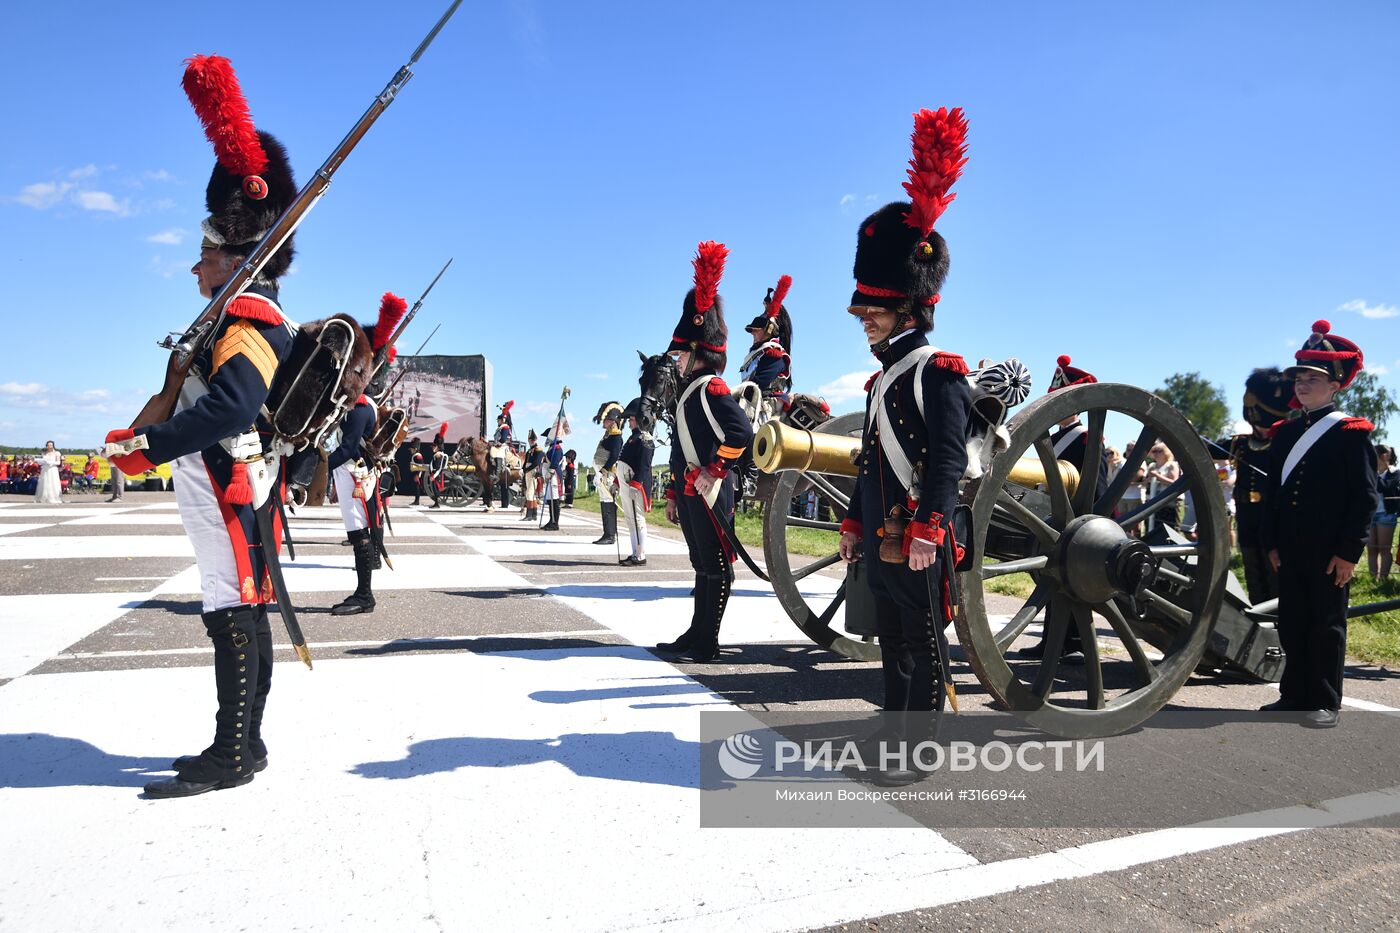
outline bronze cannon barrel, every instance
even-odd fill
[[[857,475],[857,462],[861,445],[860,438],[809,431],[771,420],[758,431],[753,443],[754,463],[765,473],[792,470],[853,477]],[[1037,458],[1020,458],[1007,476],[1008,482],[1032,488],[1047,482],[1042,462]],[[1070,463],[1059,459],[1057,466],[1070,496],[1074,496],[1079,480],[1079,470]]]

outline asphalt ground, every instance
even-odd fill
[[[1277,697],[1275,688],[1203,671],[1190,679],[1166,710],[1218,716],[1210,728],[1148,728],[1140,742],[1161,780],[1107,783],[1059,800],[1039,825],[1000,825],[994,808],[948,826],[915,805],[895,807],[912,828],[864,831],[861,844],[890,856],[855,869],[822,851],[845,837],[830,829],[814,836],[753,829],[756,851],[775,850],[774,878],[795,871],[803,881],[765,884],[742,864],[705,868],[706,883],[730,888],[703,901],[661,888],[627,891],[642,903],[614,918],[600,905],[568,918],[531,915],[531,926],[583,928],[903,930],[1137,928],[1400,929],[1394,868],[1400,857],[1400,792],[1393,747],[1352,763],[1348,743],[1384,742],[1400,700],[1400,674],[1377,665],[1349,664],[1343,725],[1321,745],[1308,745],[1280,727],[1276,748],[1231,744],[1246,713]],[[590,544],[600,531],[595,515],[566,510],[561,533],[541,532],[511,511],[409,509],[400,498],[389,548],[397,569],[375,573],[377,611],[361,617],[332,617],[327,611],[353,584],[350,552],[334,508],[308,510],[290,519],[297,560],[288,563],[288,582],[316,662],[352,662],[372,684],[376,672],[449,664],[454,656],[554,661],[530,666],[523,702],[549,709],[622,709],[656,726],[632,732],[662,744],[705,710],[743,710],[760,719],[774,713],[868,712],[879,707],[879,664],[849,661],[811,644],[784,616],[765,585],[740,565],[718,663],[674,665],[636,650],[676,636],[688,623],[689,564],[678,533],[656,512],[646,568],[618,568],[616,548]],[[113,506],[92,495],[42,509],[17,498],[0,502],[0,747],[19,750],[21,685],[55,700],[105,676],[156,680],[211,664],[199,616],[195,565],[169,494],[133,492]],[[147,774],[124,771],[113,779],[36,780],[36,762],[21,755],[0,766],[0,805],[60,813],[72,788],[95,784],[134,796]],[[45,928],[39,895],[0,882],[0,927]],[[954,645],[953,670],[964,712],[996,708]],[[17,871],[34,839],[18,833],[0,848],[4,875]],[[913,834],[937,835],[937,846],[957,854],[949,863],[923,865]],[[148,926],[174,921],[155,907],[133,905],[114,894],[122,914]],[[555,674],[576,661],[600,664],[598,679],[555,683]],[[69,734],[92,749],[116,740],[76,720]],[[593,762],[554,754],[578,780],[597,778]],[[490,689],[460,683],[462,702],[498,704]],[[1020,601],[989,596],[990,613],[1014,613]],[[811,577],[816,589],[835,587],[838,570]],[[646,836],[653,828],[640,816],[623,834]],[[237,794],[251,797],[272,782],[271,773]],[[84,775],[108,760],[89,758],[71,766]],[[451,910],[438,907],[434,922],[452,929]],[[1065,695],[1074,696],[1076,671],[1065,670]],[[526,916],[504,905],[505,926]],[[1093,816],[1132,813],[1136,804],[1142,819]],[[289,647],[279,643],[278,660],[293,660]],[[449,772],[468,785],[474,771]]]

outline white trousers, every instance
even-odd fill
[[[194,550],[201,583],[202,611],[206,613],[239,605],[246,601],[242,595],[242,582],[230,529],[227,525],[201,452],[196,452],[179,458],[171,463],[178,510],[187,535]]]
[[[628,527],[632,556],[641,559],[645,559],[645,549],[647,518],[643,491],[625,483],[621,488],[618,500],[618,506]]]
[[[375,495],[376,487],[376,478],[373,471],[362,481],[365,499],[354,498],[355,480],[350,471],[350,465],[346,463],[336,468],[333,475],[339,506],[347,531],[363,530],[369,527],[366,501]]]

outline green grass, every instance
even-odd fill
[[[1030,596],[1034,588],[1034,582],[1030,575],[1025,573],[1018,573],[994,577],[984,582],[983,587],[986,592],[1024,599]],[[984,557],[983,564],[1001,562],[995,558]]]

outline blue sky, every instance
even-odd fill
[[[284,280],[283,305],[299,321],[345,311],[370,319],[384,289],[413,297],[449,255],[456,259],[407,340],[410,347],[440,321],[432,353],[485,353],[495,368],[494,400],[517,399],[518,427],[545,426],[567,381],[580,430],[601,400],[635,395],[636,349],[661,350],[678,315],[697,241],[718,238],[733,250],[723,284],[736,366],[743,326],[779,275],[791,274],[797,388],[825,392],[837,411],[851,410],[872,363],[848,314],[855,229],[866,212],[900,196],[914,109],[963,105],[970,123],[968,168],[940,225],[953,255],[934,342],[975,358],[1020,356],[1042,391],[1061,352],[1102,379],[1155,387],[1171,372],[1197,370],[1226,387],[1233,407],[1251,367],[1285,363],[1318,316],[1364,347],[1371,368],[1400,392],[1400,187],[1399,6],[1393,3],[879,3],[587,4],[468,0],[299,232],[295,273]],[[313,171],[411,51],[445,2],[246,3],[233,7],[184,3],[21,5],[7,12],[0,184],[0,264],[10,296],[0,383],[0,443],[88,447],[131,418],[164,372],[156,338],[186,325],[202,306],[189,275],[212,153],[178,84],[185,56],[218,52],[234,60],[257,123],[286,142],[300,182]]]

